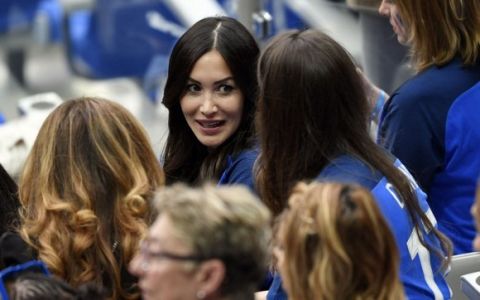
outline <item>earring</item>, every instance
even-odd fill
[[[198,290],[200,291],[197,291],[196,296],[197,299],[204,299],[206,296],[206,292],[202,290]]]
[[[147,272],[149,265],[148,267],[148,263],[144,262],[142,262],[140,266],[141,270],[145,272],[146,270]]]

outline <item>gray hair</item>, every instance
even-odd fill
[[[176,184],[158,192],[154,201],[160,215],[166,215],[171,221],[176,230],[176,236],[192,249],[196,256],[207,258],[218,258],[224,263],[226,271],[225,278],[221,288],[222,295],[228,295],[233,298],[240,295],[252,294],[265,277],[268,269],[269,257],[268,245],[271,237],[270,220],[270,212],[262,202],[244,186],[222,186],[218,187],[208,184],[198,188],[190,188],[182,184]]]

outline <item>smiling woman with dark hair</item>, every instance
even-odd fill
[[[168,76],[164,92],[163,103],[169,111],[169,133],[163,158],[167,184],[176,182],[199,183],[205,180],[215,181],[222,184],[233,183],[242,183],[253,189],[252,167],[258,153],[251,150],[254,145],[254,128],[253,123],[257,85],[255,71],[259,49],[253,37],[241,23],[229,17],[210,17],[199,21],[186,31],[174,47],[170,58]]]

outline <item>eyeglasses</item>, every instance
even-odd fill
[[[41,273],[50,276],[51,274],[43,261],[33,260],[22,264],[13,266],[3,269],[0,273],[0,294],[2,300],[7,300],[10,298],[8,297],[7,284],[16,279],[20,275],[24,273],[31,273],[29,272],[37,273]]]
[[[147,240],[143,240],[140,245],[140,253],[144,260],[148,261],[153,258],[162,259],[167,259],[181,261],[191,261],[200,262],[208,259],[207,257],[196,255],[181,255],[177,254],[167,251],[162,251],[154,252],[149,250],[149,245],[150,247],[151,242]]]

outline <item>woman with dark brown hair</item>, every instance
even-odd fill
[[[209,17],[199,21],[186,31],[173,48],[169,64],[168,76],[164,92],[163,103],[169,111],[168,127],[169,131],[163,158],[167,184],[178,182],[196,184],[206,181],[213,181],[222,184],[244,184],[253,189],[253,179],[252,168],[258,153],[255,149],[255,135],[253,123],[257,88],[255,71],[259,50],[255,40],[246,28],[237,20],[227,17]]]
[[[369,135],[368,126],[370,110],[363,87],[363,82],[348,53],[334,40],[322,32],[313,30],[297,31],[286,32],[273,39],[264,50],[259,60],[258,72],[260,91],[257,120],[257,129],[260,137],[261,153],[258,160],[257,186],[262,198],[274,213],[278,214],[285,208],[288,197],[296,183],[301,180],[335,181],[358,184],[372,191],[375,200],[394,234],[400,255],[400,277],[408,298],[450,298],[450,292],[444,278],[443,268],[448,266],[451,249],[450,241],[437,230],[435,219],[426,201],[425,196],[403,165],[374,142]],[[280,279],[277,275],[269,293],[269,299],[282,299],[284,295],[280,288]]]

